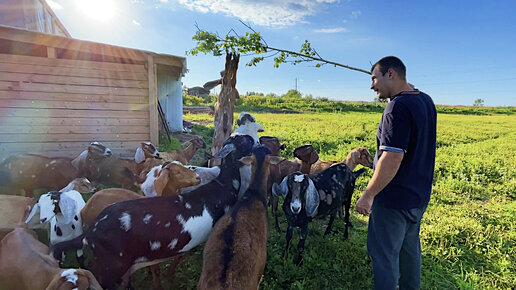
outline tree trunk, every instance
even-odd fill
[[[220,150],[223,142],[230,136],[233,131],[233,113],[236,99],[239,95],[237,89],[235,88],[236,84],[236,76],[240,54],[236,54],[228,53],[226,56],[226,60],[224,74],[222,80],[222,87],[216,105],[215,103],[214,126],[215,128],[212,146],[212,155],[217,154]],[[220,163],[215,160],[211,160],[210,166],[218,165]]]

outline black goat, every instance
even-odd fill
[[[304,245],[308,232],[308,223],[315,217],[324,217],[330,214],[330,219],[324,235],[331,233],[332,227],[336,214],[344,203],[345,209],[345,227],[344,238],[348,239],[348,227],[353,225],[349,220],[351,200],[355,185],[356,178],[364,172],[365,168],[353,172],[344,164],[337,164],[316,175],[305,175],[299,172],[290,175],[284,178],[281,185],[273,184],[273,193],[277,195],[281,194],[286,195],[283,205],[283,209],[287,218],[288,226],[286,236],[286,243],[285,256],[286,256],[292,235],[293,227],[300,227],[300,240],[298,246],[298,256],[294,259],[294,263],[298,264],[301,262]]]
[[[121,279],[126,283],[129,275],[136,270],[190,250],[206,240],[216,221],[226,213],[236,203],[239,186],[238,159],[251,153],[254,140],[249,136],[240,135],[231,137],[224,143],[220,153],[223,158],[219,176],[212,181],[188,193],[176,196],[158,197],[153,197],[122,201],[109,206],[101,212],[94,223],[80,236],[70,241],[53,245],[53,256],[60,257],[62,250],[82,248],[85,244],[90,247],[96,259],[92,267],[92,271],[99,282],[106,289],[115,289]]]

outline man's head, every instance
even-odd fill
[[[393,56],[389,56],[381,59],[373,65],[371,69],[372,81],[371,89],[374,90],[380,99],[390,98],[401,91],[406,84],[406,68],[402,61],[398,58]]]

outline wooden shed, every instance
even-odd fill
[[[51,156],[77,156],[91,141],[99,141],[112,149],[115,155],[131,156],[140,142],[149,141],[158,145],[158,98],[164,110],[171,131],[182,131],[182,101],[181,78],[186,71],[186,58],[92,42],[0,25],[0,160],[15,153],[33,153]]]

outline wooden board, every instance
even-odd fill
[[[0,90],[15,91],[49,92],[56,93],[79,93],[88,94],[111,95],[121,95],[144,96],[148,95],[148,89],[128,88],[124,88],[122,87],[118,88],[94,86],[90,86],[86,84],[80,85],[67,85],[51,84],[33,83],[0,81]]]
[[[80,109],[85,110],[107,110],[130,111],[148,111],[148,104],[141,104],[119,103],[95,102],[82,102],[56,101],[30,100],[3,99],[0,98],[0,108],[27,108],[50,109],[67,109],[76,110]]]
[[[42,109],[20,108],[0,108],[0,117],[46,117],[50,118],[54,117],[68,118],[66,117],[81,118],[124,118],[149,119],[149,115],[148,111],[135,111],[129,112],[125,111],[103,110],[76,110],[54,109]]]
[[[82,94],[62,93],[34,92],[12,91],[0,91],[0,99],[36,100],[47,101],[45,100],[54,101],[82,101],[91,102],[114,103],[123,103],[144,104],[148,104],[148,96],[143,96],[105,95]]]
[[[0,134],[0,137],[3,143],[20,143],[45,142],[73,142],[77,141],[88,142],[97,141],[101,142],[116,141],[120,142],[123,141],[134,141],[149,140],[149,133],[134,134],[128,133],[130,134],[71,134],[65,133],[67,134]]]
[[[146,126],[148,129],[149,123],[149,119],[117,118],[73,118],[75,117],[67,118],[57,118],[35,117],[0,117],[0,122],[3,126],[16,125],[26,125],[49,126],[54,126],[58,125],[63,126],[114,126]]]
[[[134,88],[148,88],[148,81],[123,80],[115,80],[107,78],[80,77],[70,76],[60,76],[37,74],[20,73],[10,72],[0,72],[0,81],[10,81],[30,83],[62,84],[63,85],[85,85],[92,86]]]
[[[111,79],[130,80],[136,80],[147,81],[147,72],[121,71],[110,71],[88,68],[66,67],[60,67],[31,64],[22,64],[0,63],[0,71],[7,72],[27,73],[31,73],[47,75],[66,76],[89,77],[107,78]]]
[[[109,134],[146,133],[149,131],[147,126],[54,126],[20,125],[12,125],[8,126],[0,126],[0,137],[3,134],[102,134],[111,133]],[[2,138],[3,142],[8,142],[8,141]]]

